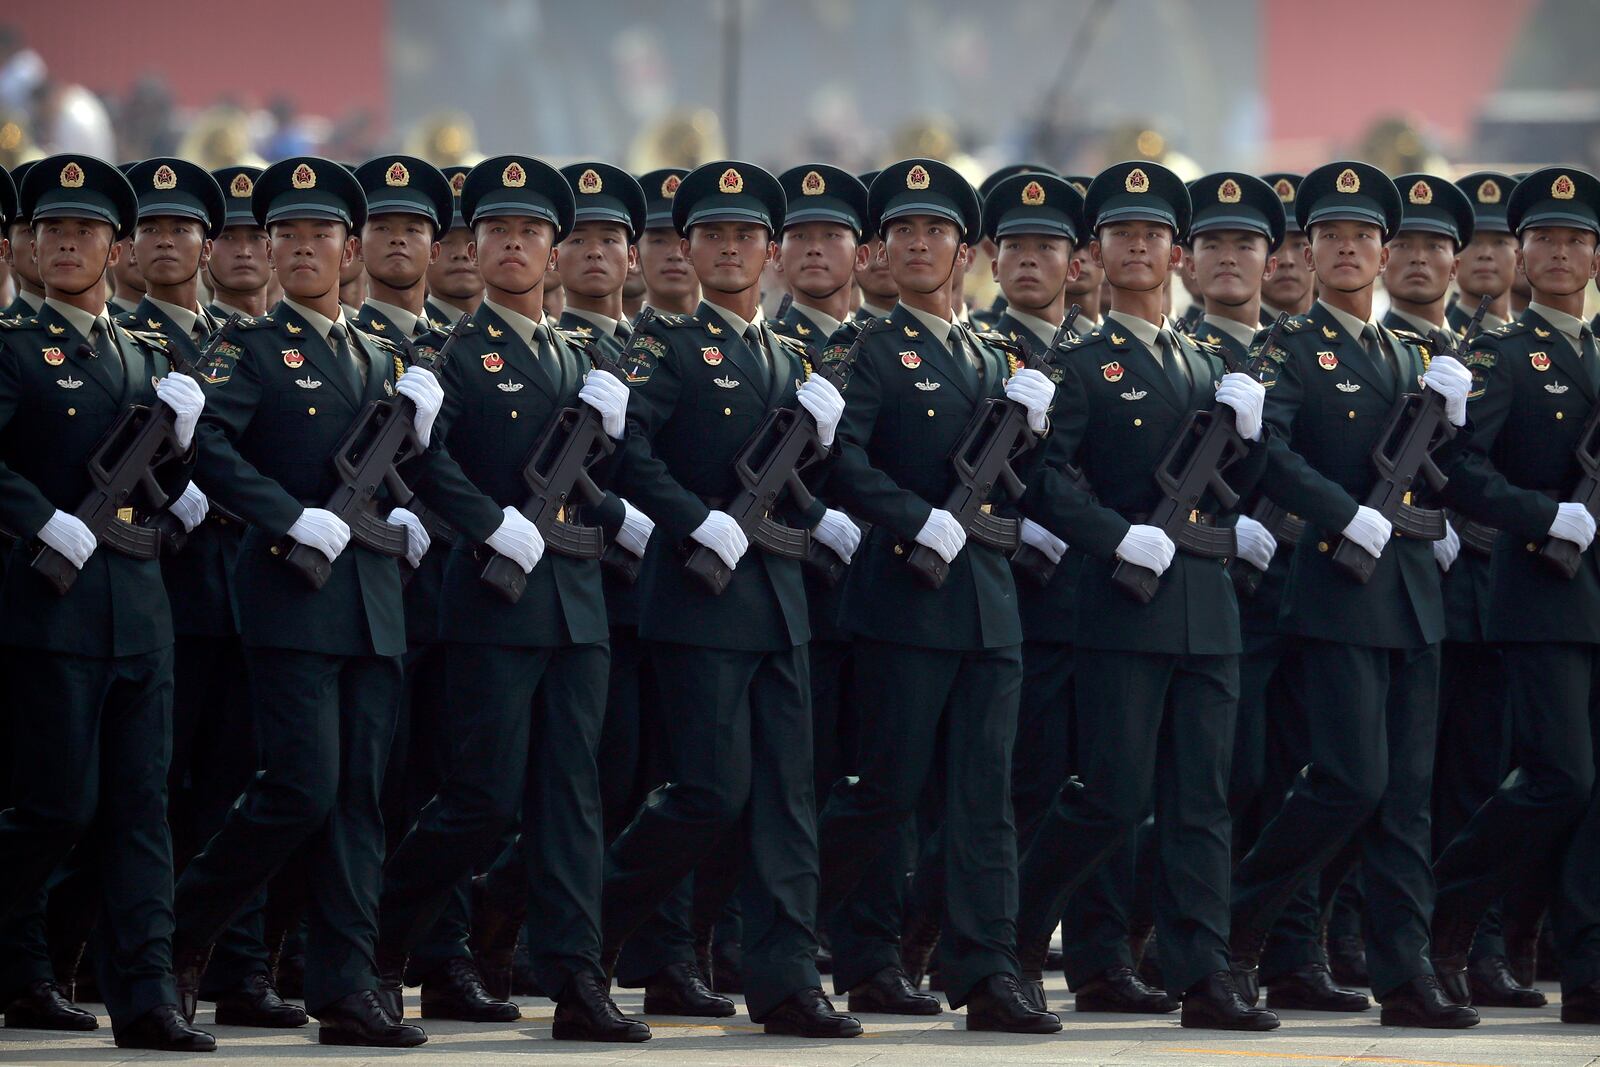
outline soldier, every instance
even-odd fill
[[[20,202],[13,202],[13,211],[7,212],[7,228],[8,246],[3,255],[16,286],[16,294],[11,303],[0,313],[0,317],[16,317],[36,314],[43,306],[45,298],[44,286],[34,254],[34,239],[30,220],[20,212]],[[33,162],[29,161],[18,165],[10,174],[15,188],[19,190]]]
[[[1472,373],[1472,434],[1448,471],[1447,500],[1463,512],[1500,530],[1490,564],[1490,609],[1484,638],[1501,643],[1513,729],[1513,773],[1471,818],[1434,865],[1439,893],[1433,921],[1433,961],[1458,999],[1470,992],[1464,980],[1469,946],[1481,915],[1517,880],[1559,877],[1555,932],[1561,963],[1563,1022],[1600,1023],[1600,905],[1594,888],[1600,881],[1600,817],[1594,797],[1594,690],[1600,574],[1592,549],[1595,521],[1584,505],[1565,500],[1583,474],[1574,449],[1587,433],[1600,377],[1600,354],[1582,314],[1584,292],[1599,268],[1600,180],[1583,171],[1556,166],[1528,174],[1509,196],[1505,223],[1519,237],[1518,265],[1531,287],[1531,303],[1515,323],[1476,338],[1466,359]],[[1540,556],[1547,542],[1577,547],[1577,573],[1569,577]]]
[[[472,235],[460,213],[460,194],[470,167],[450,166],[441,169],[449,184],[452,197],[452,212],[448,221],[441,223],[442,228],[439,236],[440,254],[428,265],[426,309],[428,317],[446,326],[452,325],[461,315],[473,313],[482,300],[484,287],[481,274],[468,251]]]
[[[119,242],[121,249],[117,262],[111,269],[113,294],[109,302],[109,310],[112,315],[121,315],[135,310],[145,291],[145,284],[137,264],[133,261],[131,237],[126,237]],[[125,162],[117,165],[119,170],[125,177],[136,163]]]
[[[1294,549],[1279,626],[1297,642],[1290,680],[1305,703],[1307,768],[1235,872],[1232,944],[1235,968],[1253,1000],[1264,940],[1287,902],[1353,840],[1362,862],[1369,929],[1368,960],[1383,1024],[1457,1028],[1476,1024],[1476,1013],[1448,1002],[1425,955],[1431,886],[1427,821],[1437,693],[1437,644],[1444,632],[1438,566],[1417,538],[1391,537],[1391,521],[1365,503],[1377,477],[1370,456],[1397,399],[1418,380],[1444,398],[1450,422],[1462,425],[1470,375],[1450,356],[1437,356],[1425,367],[1421,349],[1371,321],[1373,287],[1388,258],[1384,244],[1401,224],[1401,198],[1392,181],[1368,164],[1338,161],[1311,172],[1297,190],[1296,207],[1322,297],[1266,357],[1270,462],[1262,486],[1272,501],[1305,519],[1309,527]],[[1342,536],[1378,561],[1369,582],[1360,583],[1332,563],[1331,552]]]
[[[1449,291],[1457,273],[1457,258],[1473,235],[1474,212],[1471,203],[1459,188],[1437,176],[1417,173],[1398,176],[1394,184],[1403,191],[1405,202],[1399,231],[1389,245],[1389,256],[1382,278],[1391,305],[1383,324],[1389,328],[1414,334],[1433,352],[1448,352],[1454,347],[1456,330],[1446,320]]]
[[[427,1040],[422,1030],[393,1018],[377,996],[378,977],[372,963],[378,889],[384,844],[378,797],[393,730],[405,649],[399,571],[394,560],[352,537],[349,524],[325,507],[339,480],[330,456],[367,403],[398,394],[413,401],[415,435],[426,444],[443,397],[435,377],[420,366],[400,372],[397,347],[350,326],[339,303],[339,275],[354,257],[367,200],[351,172],[323,158],[295,157],[270,166],[254,185],[256,221],[271,233],[270,256],[286,296],[265,319],[240,320],[223,334],[202,370],[212,411],[201,430],[200,479],[226,507],[249,523],[233,573],[261,766],[221,828],[178,880],[176,954],[181,989],[191,997],[211,946],[230,920],[293,855],[303,858],[310,895],[305,990],[308,1013],[319,1018],[321,1043],[408,1048]],[[320,589],[286,566],[285,554],[298,547],[318,554],[332,566]],[[386,518],[406,530],[406,554],[419,558],[426,538],[416,517],[397,507]]]
[[[855,280],[860,293],[860,303],[854,316],[859,319],[887,318],[898,301],[899,292],[883,254],[883,241],[878,234],[864,234],[863,239],[866,255],[856,263]],[[879,172],[875,170],[858,174],[858,178],[868,189]]]
[[[1451,326],[1459,333],[1470,320],[1483,296],[1491,297],[1492,302],[1481,323],[1481,330],[1488,332],[1506,324],[1512,319],[1511,288],[1517,272],[1517,239],[1506,227],[1506,207],[1517,180],[1503,173],[1483,171],[1473,173],[1456,180],[1455,184],[1471,202],[1475,215],[1475,225],[1458,258],[1456,299],[1448,305],[1446,314]]]
[[[683,252],[680,238],[672,223],[672,207],[676,193],[688,171],[681,168],[666,168],[647,173],[638,179],[646,195],[647,211],[645,229],[638,242],[638,258],[645,289],[644,305],[669,314],[693,314],[700,300],[700,287],[689,259]]]
[[[857,639],[856,703],[862,710],[858,780],[837,783],[822,814],[824,914],[831,917],[835,950],[880,883],[874,873],[896,858],[894,847],[928,782],[938,780],[933,761],[940,737],[949,745],[942,808],[948,921],[941,964],[951,1006],[968,1005],[967,1029],[1051,1033],[1061,1028],[1057,1017],[1031,1007],[1019,986],[1012,944],[1015,844],[1006,791],[1021,675],[1020,632],[1010,571],[998,549],[977,543],[963,553],[967,531],[943,505],[956,483],[946,456],[985,397],[1009,396],[1027,408],[1034,432],[1042,431],[1053,385],[1036,371],[1007,375],[1006,352],[955,321],[951,285],[982,230],[977,193],[958,173],[939,161],[911,158],[880,171],[870,190],[866,227],[880,236],[901,300],[847,367],[850,396],[829,491],[873,528],[846,581],[840,621]],[[937,590],[921,585],[903,557],[921,544],[950,565],[948,580]],[[897,946],[885,945],[872,981],[910,992]],[[835,342],[826,358],[842,360],[847,347]]]
[[[1261,325],[1268,326],[1281,314],[1300,315],[1309,311],[1314,300],[1314,277],[1308,265],[1305,252],[1309,242],[1299,223],[1295,205],[1302,176],[1294,173],[1277,172],[1264,175],[1263,180],[1273,187],[1283,206],[1286,218],[1285,237],[1278,251],[1276,267],[1262,285]]]
[[[130,403],[165,404],[175,416],[174,435],[185,454],[158,475],[166,499],[178,499],[194,463],[193,435],[205,398],[192,378],[173,374],[161,337],[115,326],[107,315],[103,281],[138,213],[133,190],[115,168],[97,159],[60,155],[37,161],[20,190],[21,212],[34,226],[34,253],[48,298],[37,316],[4,321],[0,350],[5,386],[0,392],[0,524],[19,535],[0,596],[10,656],[14,805],[0,814],[0,937],[7,946],[30,943],[41,917],[45,882],[76,843],[85,840],[100,871],[106,943],[98,974],[118,1047],[210,1052],[215,1039],[189,1026],[180,1012],[172,972],[171,846],[165,822],[165,767],[169,757],[173,627],[158,562],[99,547],[97,535],[73,513],[91,489],[86,463],[107,429]],[[93,1030],[94,1019],[63,1000],[40,953],[7,951],[0,989],[9,1024]],[[63,595],[28,564],[42,544],[77,569],[72,586]],[[147,499],[124,510],[117,522],[139,523],[156,510]]]
[[[854,1037],[861,1024],[835,1012],[822,992],[815,964],[816,864],[806,643],[810,638],[798,561],[750,548],[742,527],[723,509],[738,490],[732,461],[769,410],[798,402],[817,419],[820,438],[830,445],[843,402],[823,378],[805,380],[802,350],[776,337],[760,316],[760,277],[784,218],[784,193],[772,175],[746,164],[726,161],[704,164],[683,179],[673,200],[673,222],[707,297],[692,316],[660,315],[634,334],[626,359],[634,421],[618,480],[662,528],[647,548],[640,580],[640,637],[651,644],[663,719],[670,724],[670,784],[657,792],[608,851],[605,899],[605,944],[614,951],[729,832],[738,828],[747,859],[741,893],[744,928],[743,962],[746,1003],[767,1032],[812,1037]],[[680,546],[688,542],[711,549],[733,573],[722,594],[714,594],[685,571]],[[853,524],[818,504],[797,519],[836,543]]]
[[[1094,260],[1089,240],[1081,240],[1073,248],[1072,259],[1077,271],[1069,272],[1065,287],[1066,303],[1079,305],[1080,317],[1073,331],[1081,337],[1102,323],[1104,309],[1101,298],[1101,288],[1104,281],[1104,268]],[[1083,174],[1063,178],[1081,197],[1087,190],[1092,178]]]
[[[1004,166],[993,172],[978,186],[980,203],[986,204],[991,193],[1000,182],[1019,174],[1030,173],[1057,177],[1057,171],[1040,164],[1022,163]],[[1008,300],[1003,290],[996,294],[989,307],[982,313],[988,329],[993,329],[1008,306]],[[993,238],[986,232],[979,246],[993,268],[998,249]]]
[[[260,167],[232,166],[211,172],[225,196],[226,214],[222,230],[213,240],[212,253],[206,264],[206,280],[213,299],[207,309],[218,324],[237,312],[252,317],[264,316],[269,308],[268,289],[272,275],[267,250],[269,237],[265,229],[256,224],[250,208],[254,185],[262,173]]]

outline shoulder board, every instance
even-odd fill
[[[1489,338],[1507,338],[1526,333],[1535,332],[1529,323],[1520,320],[1516,320],[1505,324],[1492,330],[1485,331],[1475,337],[1473,343],[1477,343],[1478,339]]]
[[[122,312],[111,317],[114,324],[121,326],[132,332],[132,328],[138,321],[135,311],[130,310]]]
[[[1292,317],[1285,322],[1283,329],[1283,333],[1292,333],[1297,332],[1308,327],[1311,323],[1308,315],[1300,315]]]
[[[36,329],[40,325],[36,316],[19,316],[14,318],[0,318],[0,329],[11,330]]]
[[[1399,338],[1409,344],[1420,346],[1426,346],[1429,342],[1419,334],[1411,330],[1402,328],[1391,328],[1391,332]]]
[[[699,319],[691,314],[663,313],[657,313],[646,326],[658,324],[667,328],[697,327],[702,325]]]
[[[592,343],[594,339],[591,329],[585,328],[579,328],[571,329],[559,327],[552,327],[553,332],[559,335],[570,344],[582,347]]]
[[[154,345],[164,349],[169,343],[167,337],[159,332],[151,330],[136,330],[123,326],[124,331],[136,340],[149,345]]]
[[[808,350],[806,344],[798,338],[780,334],[776,334],[777,339],[799,357],[803,359],[808,358]]]
[[[275,322],[270,315],[255,317],[241,315],[235,322],[233,328],[240,330],[255,330],[275,326]]]
[[[380,335],[357,328],[363,335],[364,340],[371,342],[378,348],[392,355],[398,355],[403,352],[398,343]]]

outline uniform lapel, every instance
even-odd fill
[[[1420,362],[1420,356],[1415,352],[1414,347],[1405,343],[1388,327],[1380,325],[1380,332],[1383,342],[1387,343],[1395,354],[1399,377],[1397,388],[1402,393],[1413,391],[1421,386],[1418,380],[1423,371]],[[1431,337],[1430,344],[1436,343]]]
[[[773,371],[766,401],[768,410],[782,405],[796,378],[804,379],[804,368],[789,347],[777,338],[769,325],[763,322],[759,328],[773,360]]]
[[[92,351],[89,340],[81,336],[66,318],[47,303],[38,314],[38,319],[45,328],[50,341],[45,350],[58,348],[65,361],[59,366],[67,368],[67,378],[71,377],[70,371],[75,370],[94,383],[113,399],[120,402],[120,393],[110,372],[104,364],[104,358],[88,356],[87,352]]]
[[[1204,405],[1207,391],[1205,387],[1213,381],[1213,367],[1190,336],[1177,331],[1177,348],[1188,369],[1189,389],[1186,405],[1192,409]]]
[[[283,351],[297,350],[351,405],[359,405],[359,398],[351,387],[349,374],[339,366],[338,357],[329,344],[306,321],[285,302],[280,302],[271,312],[271,317],[282,325],[293,343]]]
[[[1181,411],[1188,411],[1187,398],[1179,397],[1173,383],[1158,358],[1139,341],[1125,325],[1109,320],[1101,329],[1110,347],[1116,354],[1124,370],[1133,374],[1152,387],[1172,406]]]
[[[1374,364],[1357,338],[1351,337],[1325,307],[1318,303],[1314,307],[1310,317],[1314,341],[1321,365],[1321,353],[1331,352],[1337,361],[1337,365],[1341,365],[1376,389],[1387,401],[1395,399],[1395,383],[1385,367]]]
[[[364,403],[383,398],[385,394],[384,386],[393,370],[393,358],[387,351],[369,343],[359,330],[351,333],[351,345],[360,347],[368,362],[368,373],[362,399]]]
[[[915,356],[919,364],[909,369],[931,370],[948,383],[952,385],[972,402],[977,400],[968,377],[956,363],[956,356],[940,341],[930,336],[923,322],[902,305],[898,305],[891,317],[895,329],[890,331],[890,336],[899,347],[902,366],[906,364],[908,356]]]
[[[172,347],[176,348],[179,356],[185,365],[194,366],[199,355],[199,349],[195,344],[191,335],[182,330],[165,312],[146,296],[141,302],[134,314],[136,322],[129,328],[142,330],[147,329],[161,334]]]
[[[711,336],[714,345],[702,347],[715,347],[723,357],[729,360],[738,368],[752,388],[756,388],[763,375],[756,361],[758,357],[750,349],[742,337],[736,335],[726,320],[716,308],[707,301],[703,301],[697,310],[696,316]]]
[[[1555,327],[1531,310],[1525,310],[1519,319],[1534,332],[1534,352],[1543,351],[1566,377],[1576,383],[1590,401],[1596,400],[1595,388],[1582,363],[1581,357],[1573,351],[1567,339],[1559,334]]]
[[[113,324],[112,331],[114,344],[121,354],[125,368],[123,391],[119,400],[124,402],[143,391],[144,385],[151,377],[151,369],[142,347],[129,336],[126,330]]]
[[[557,400],[554,378],[540,363],[538,358],[504,320],[498,317],[485,301],[474,314],[474,321],[483,330],[485,342],[509,365],[520,371],[527,380],[553,400]]]

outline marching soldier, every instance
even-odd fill
[[[447,223],[441,220],[440,253],[428,266],[426,277],[427,284],[426,315],[447,328],[464,314],[472,314],[482,302],[484,287],[481,274],[471,255],[472,234],[460,212],[460,198],[466,175],[471,168],[463,166],[449,166],[441,170],[449,183],[452,196],[452,212]]]
[[[1388,328],[1414,334],[1433,352],[1449,352],[1454,346],[1456,329],[1448,323],[1446,314],[1451,283],[1456,280],[1458,259],[1473,235],[1474,215],[1472,204],[1458,187],[1432,174],[1404,174],[1394,179],[1405,200],[1399,231],[1389,245],[1389,256],[1382,278],[1391,306],[1383,324]],[[1436,541],[1435,556],[1441,554]]]
[[[1493,300],[1480,323],[1484,333],[1496,329],[1512,321],[1511,288],[1517,272],[1517,238],[1506,228],[1506,207],[1518,181],[1503,173],[1483,171],[1470,174],[1456,180],[1455,184],[1468,198],[1475,214],[1475,225],[1458,258],[1456,299],[1449,304],[1446,314],[1450,324],[1458,333],[1466,327],[1483,295]]]
[[[1263,180],[1273,187],[1283,206],[1286,218],[1285,236],[1278,250],[1276,266],[1262,285],[1261,326],[1268,326],[1282,313],[1286,312],[1292,316],[1308,313],[1314,300],[1314,277],[1306,259],[1306,250],[1310,241],[1298,222],[1296,199],[1303,177],[1297,173],[1275,172],[1263,175]]]
[[[1042,431],[1053,385],[1038,371],[1007,372],[1006,352],[956,321],[951,288],[981,230],[978,194],[954,169],[933,160],[911,158],[880,171],[870,190],[866,229],[879,235],[901,298],[889,319],[877,320],[848,372],[850,393],[829,491],[873,528],[846,581],[840,621],[856,638],[855,702],[862,710],[858,781],[837,784],[822,813],[824,913],[830,916],[835,951],[879,881],[874,875],[893,850],[927,783],[938,779],[933,762],[942,736],[949,750],[942,801],[947,902],[941,969],[951,1006],[968,1006],[967,1029],[1049,1033],[1061,1028],[1056,1016],[1033,1008],[1020,987],[1013,948],[1015,841],[1006,792],[1021,678],[1021,633],[1010,570],[998,548],[975,543],[964,551],[968,531],[942,506],[957,482],[947,458],[977,406],[989,397],[1009,396],[1027,409],[1034,432]],[[906,554],[921,544],[951,567],[942,589],[925,588],[907,565]],[[897,946],[888,945],[872,980],[910,991]],[[842,360],[847,347],[834,342],[826,358]]]
[[[378,888],[384,850],[379,791],[394,725],[405,647],[399,572],[395,560],[351,537],[351,526],[326,507],[340,477],[329,457],[368,403],[398,394],[412,400],[416,437],[426,443],[443,396],[430,372],[416,366],[400,374],[394,345],[351,327],[339,303],[339,274],[354,257],[367,200],[351,172],[324,159],[297,156],[268,167],[252,191],[256,221],[270,231],[272,264],[286,295],[266,318],[239,321],[222,335],[201,371],[210,401],[197,472],[221,504],[249,523],[233,572],[261,766],[219,831],[186,869],[177,886],[176,956],[181,990],[191,997],[212,944],[236,914],[292,856],[303,857],[310,896],[305,990],[308,1013],[319,1018],[321,1043],[408,1048],[427,1040],[423,1031],[392,1016],[378,998],[373,956]],[[317,553],[332,566],[320,589],[285,565],[293,549]],[[387,520],[406,529],[406,553],[420,556],[423,533],[416,517],[396,507]]]
[[[61,154],[35,162],[20,191],[21,214],[30,219],[47,302],[37,315],[0,323],[0,524],[20,536],[8,564],[0,607],[7,624],[14,766],[12,807],[0,813],[0,941],[8,946],[0,988],[9,1024],[93,1030],[94,1019],[61,998],[42,953],[10,950],[39,928],[46,880],[80,840],[99,869],[106,927],[99,977],[118,1047],[210,1052],[216,1041],[184,1020],[172,974],[171,844],[166,825],[165,769],[171,752],[172,616],[155,554],[128,554],[106,543],[74,513],[91,490],[87,462],[106,431],[130,403],[165,404],[175,416],[174,434],[184,455],[157,474],[167,500],[179,498],[194,462],[193,433],[205,399],[192,378],[174,374],[161,337],[128,331],[110,321],[104,297],[104,277],[134,225],[138,208],[132,188],[113,166],[96,159]],[[71,563],[73,582],[63,594],[29,564],[44,548]],[[158,509],[147,499],[124,509],[113,522],[137,524]]]
[[[888,318],[899,298],[898,290],[883,254],[883,241],[879,235],[864,233],[862,242],[867,254],[858,260],[855,270],[855,281],[860,293],[860,303],[855,313],[856,319]],[[879,172],[875,170],[858,174],[858,179],[868,189]]]
[[[1056,354],[1063,378],[1047,453],[1023,501],[1023,513],[1086,554],[1078,585],[1075,676],[1081,786],[1064,789],[1045,816],[1024,858],[1018,928],[1024,974],[1039,970],[1051,928],[1074,891],[1132,834],[1154,802],[1162,872],[1155,889],[1155,910],[1166,984],[1183,993],[1183,1026],[1262,1031],[1278,1026],[1276,1015],[1244,1004],[1227,971],[1227,812],[1225,787],[1237,693],[1238,615],[1225,564],[1232,551],[1216,538],[1179,546],[1146,518],[1160,499],[1154,471],[1189,413],[1214,401],[1231,408],[1250,455],[1230,476],[1246,491],[1263,466],[1260,384],[1247,374],[1225,373],[1220,359],[1179,332],[1162,312],[1166,279],[1182,262],[1181,242],[1190,234],[1191,200],[1175,174],[1152,162],[1128,162],[1106,170],[1092,181],[1083,208],[1113,295],[1104,326]],[[1145,604],[1111,580],[1118,566],[1145,567],[1162,577],[1153,598]],[[1215,527],[1219,504],[1208,497],[1189,519],[1197,528]],[[1210,212],[1201,221],[1220,228],[1265,229],[1265,219],[1242,222]],[[1078,466],[1100,499],[1070,477],[1068,465]]]
[[[206,279],[213,298],[207,310],[219,324],[236,313],[252,317],[265,316],[269,306],[268,291],[272,275],[267,251],[269,236],[256,222],[250,205],[255,184],[262,172],[261,167],[231,166],[211,172],[225,196],[226,214],[222,229],[213,240],[212,254],[206,263]]]
[[[1584,504],[1567,500],[1583,473],[1574,450],[1589,428],[1600,382],[1600,353],[1582,315],[1584,292],[1597,271],[1596,243],[1600,233],[1600,180],[1581,170],[1557,167],[1529,173],[1509,196],[1505,223],[1519,237],[1518,264],[1531,286],[1531,303],[1515,323],[1476,338],[1466,359],[1472,373],[1472,434],[1449,472],[1446,499],[1465,513],[1500,530],[1490,562],[1490,606],[1484,638],[1501,644],[1513,729],[1513,766],[1515,770],[1445,849],[1435,866],[1439,894],[1433,921],[1433,962],[1458,998],[1467,994],[1464,971],[1474,931],[1485,910],[1521,878],[1559,878],[1555,933],[1561,961],[1563,1022],[1600,1023],[1600,858],[1593,743],[1600,573],[1592,547],[1596,523]],[[1576,551],[1576,572],[1569,577],[1540,556],[1547,543]]]
[[[647,548],[640,580],[640,637],[651,644],[663,720],[671,725],[668,784],[656,793],[608,850],[604,939],[614,952],[730,831],[738,830],[747,859],[742,886],[744,992],[752,1016],[770,1032],[810,1037],[859,1036],[859,1022],[835,1012],[822,992],[815,964],[816,864],[806,643],[810,638],[799,561],[752,548],[744,531],[725,509],[738,490],[732,461],[770,410],[798,402],[817,420],[820,438],[830,445],[843,402],[823,378],[806,379],[802,350],[776,337],[760,317],[760,277],[784,218],[784,193],[772,175],[746,164],[726,161],[702,165],[683,179],[673,199],[673,222],[706,296],[693,315],[661,314],[635,333],[626,357],[633,424],[619,474],[619,485],[655,519],[659,529]],[[681,545],[709,548],[732,572],[725,590],[716,595],[685,570]],[[827,537],[820,503],[797,519]]]
[[[13,200],[12,209],[6,214],[8,245],[4,257],[17,291],[11,303],[0,313],[0,317],[14,317],[34,315],[42,309],[45,298],[44,286],[34,254],[34,237],[30,220],[20,211],[20,201]],[[15,190],[19,190],[33,161],[18,164],[10,176]]]
[[[132,241],[130,236],[120,239],[121,251],[117,261],[111,269],[113,292],[109,305],[110,313],[115,316],[135,311],[144,294],[145,284],[137,264],[133,260],[131,248]],[[130,161],[117,164],[117,168],[125,177],[137,163]]]
[[[681,168],[664,168],[640,176],[639,182],[646,195],[647,211],[645,229],[637,244],[640,269],[645,287],[644,305],[662,313],[677,314],[693,314],[700,300],[700,289],[692,264],[683,251],[680,238],[672,223],[673,202],[683,179],[689,172]]]
[[[1371,321],[1373,287],[1388,258],[1384,244],[1401,222],[1401,197],[1393,182],[1369,164],[1338,162],[1316,169],[1300,184],[1295,202],[1322,297],[1266,357],[1270,462],[1262,486],[1273,502],[1306,519],[1309,528],[1294,549],[1279,624],[1296,642],[1291,681],[1305,704],[1307,768],[1234,873],[1232,944],[1235,968],[1253,1000],[1264,940],[1287,902],[1353,839],[1360,851],[1369,927],[1368,961],[1384,1024],[1453,1028],[1475,1025],[1476,1012],[1451,1004],[1440,988],[1426,954],[1431,885],[1427,820],[1437,694],[1438,643],[1444,632],[1438,568],[1429,548],[1413,537],[1391,536],[1391,520],[1365,503],[1377,476],[1370,455],[1397,399],[1418,381],[1443,396],[1451,423],[1462,425],[1470,375],[1449,356],[1436,356],[1426,368],[1419,348]],[[1364,585],[1333,564],[1331,552],[1342,537],[1377,560],[1376,569]]]

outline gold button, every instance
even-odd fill
[[[900,556],[904,554],[904,549],[902,545],[896,544],[893,549],[894,555]]]
[[[1531,553],[1537,551],[1538,546],[1534,543],[1526,543],[1526,550]]]
[[[1142,426],[1142,418],[1135,418],[1133,421],[1133,425],[1136,427]]]
[[[1557,411],[1555,414],[1555,418],[1558,420],[1564,420],[1564,411]]]
[[[1353,409],[1348,412],[1348,419],[1356,419],[1356,413]]]
[[[731,415],[731,407],[724,407],[724,416]]]
[[[69,407],[67,410],[67,414],[70,416],[75,416],[76,412],[75,407]]]
[[[518,410],[514,409],[510,411],[510,416],[512,419],[516,419],[520,416]]]
[[[275,545],[270,547],[270,553],[275,556],[280,554],[280,550],[278,546]]]
[[[1324,553],[1328,552],[1329,546],[1326,541],[1318,541],[1318,551]]]
[[[313,406],[307,409],[309,415],[316,415],[317,409]]]
[[[935,416],[935,409],[928,409],[927,414],[930,418]]]

